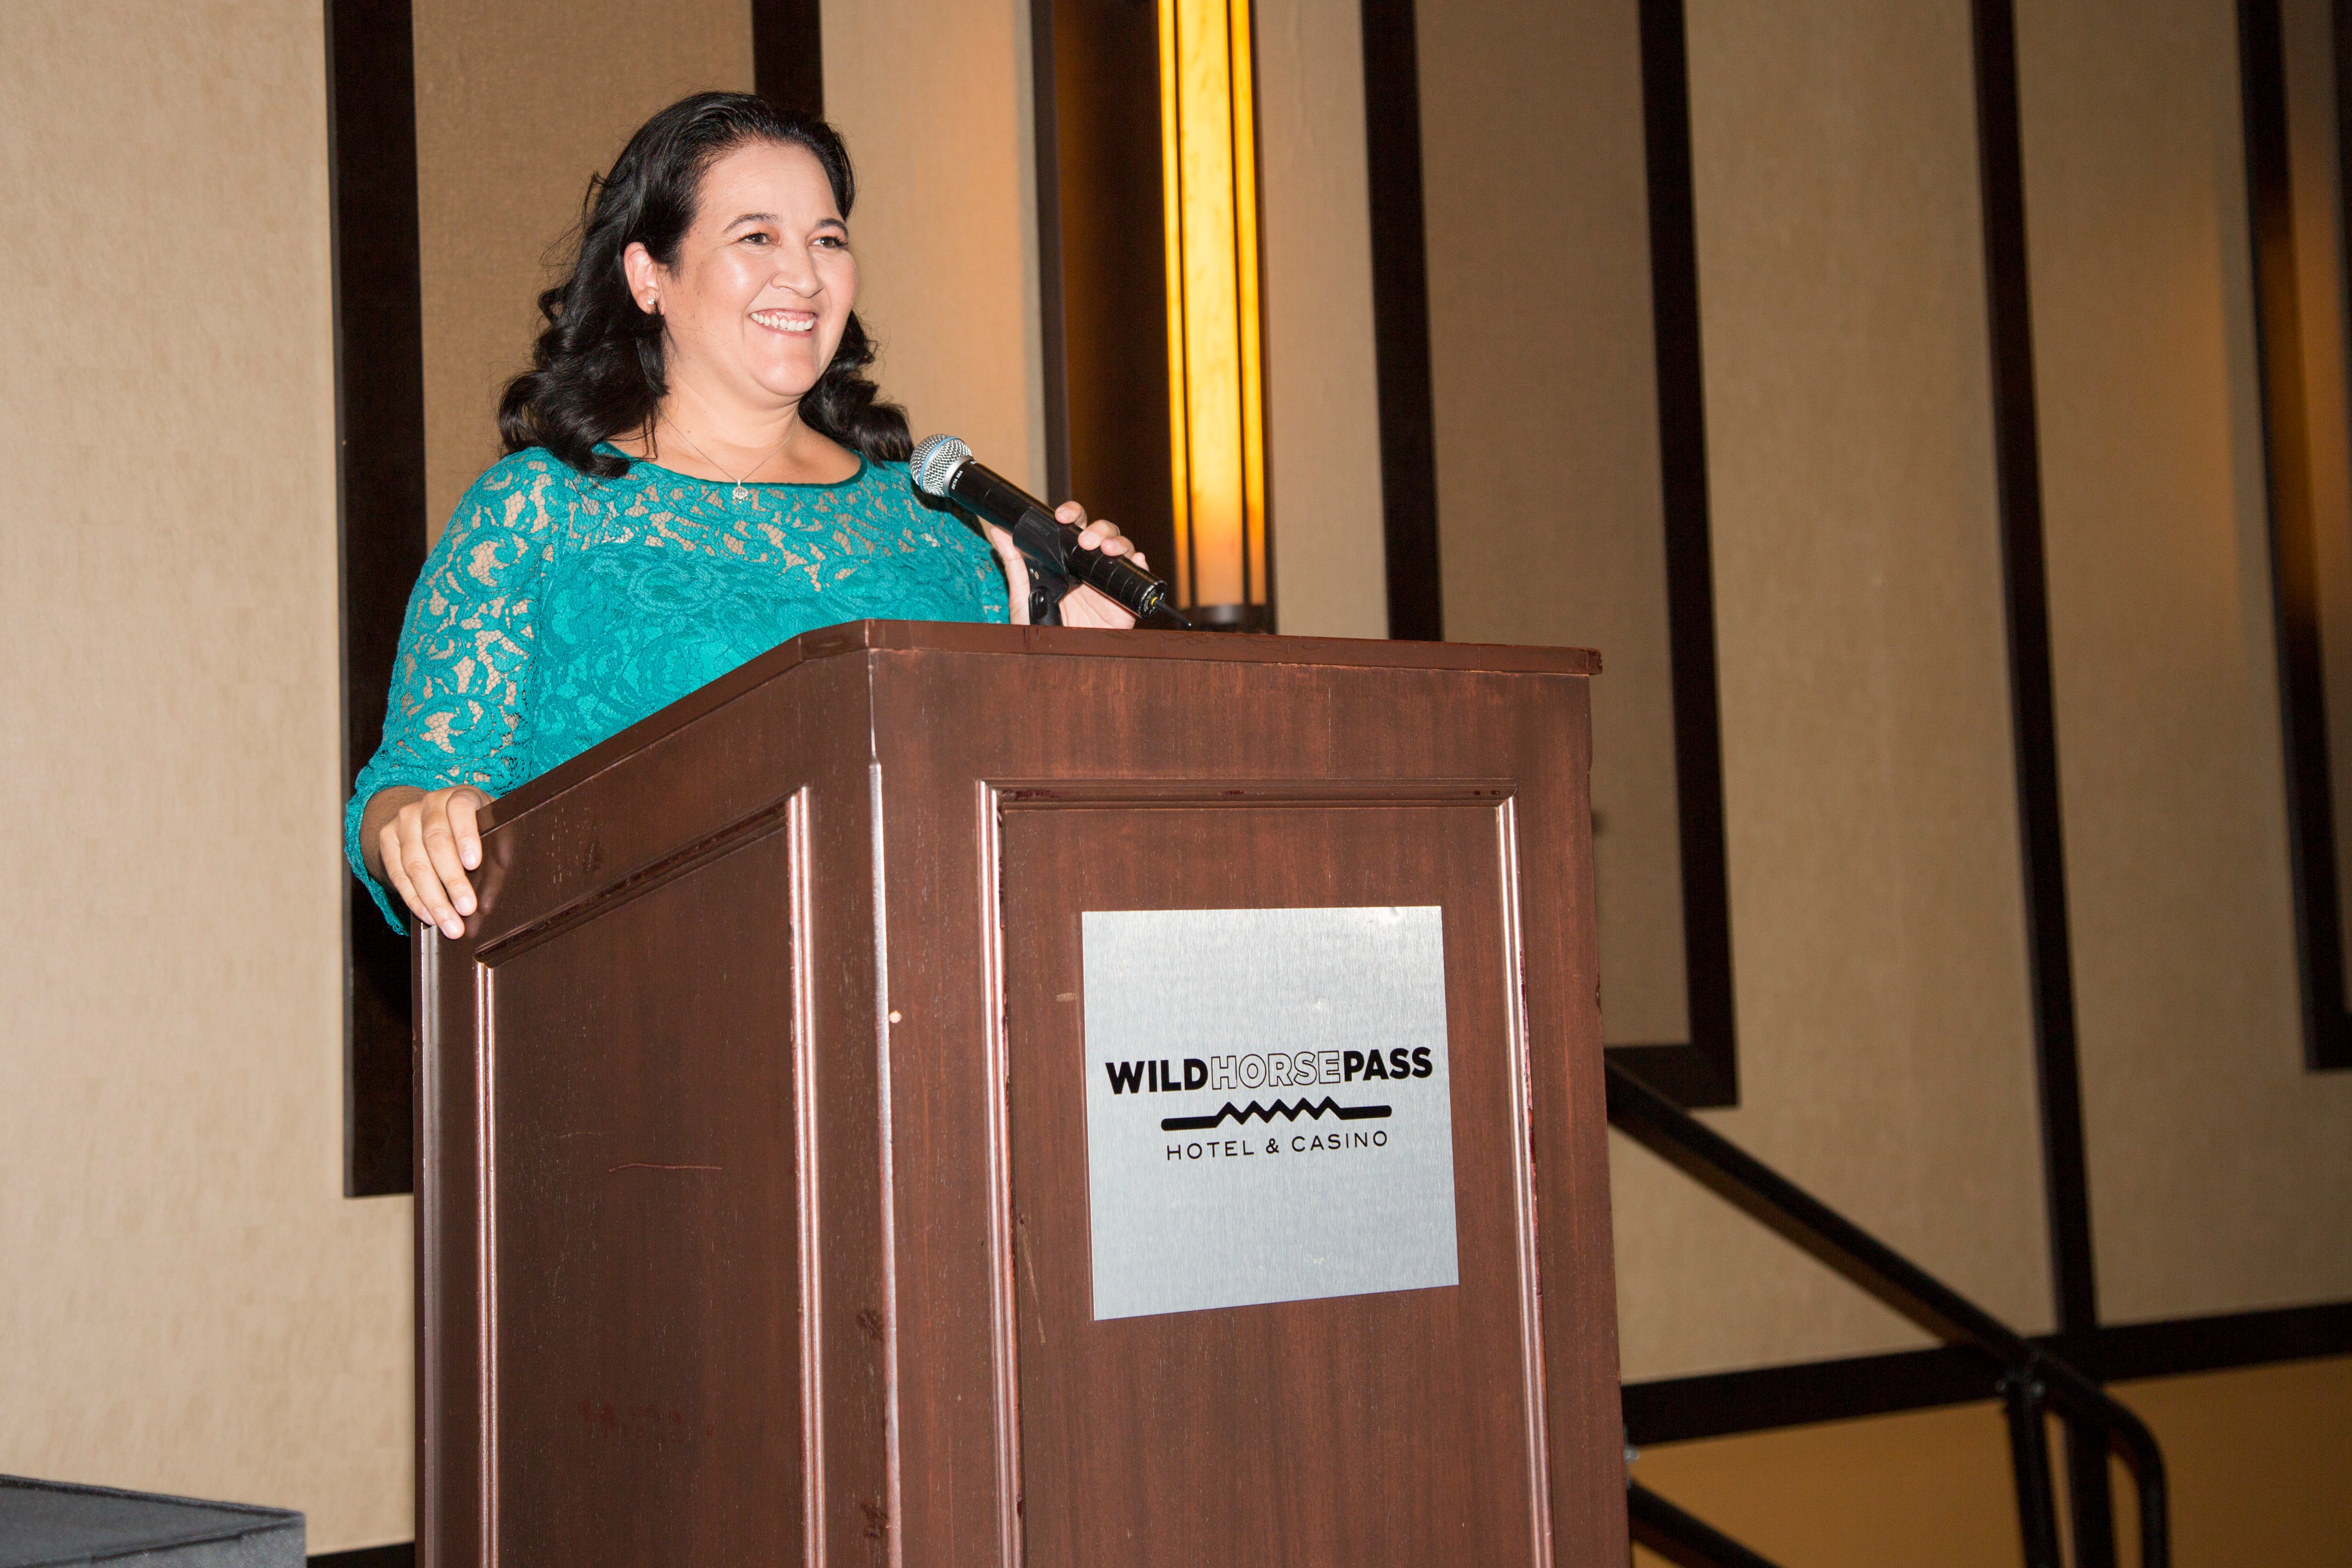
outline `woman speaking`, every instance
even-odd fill
[[[635,133],[608,175],[593,186],[572,277],[542,296],[533,368],[506,387],[499,417],[506,455],[469,488],[425,565],[408,604],[381,748],[360,775],[346,817],[346,855],[396,926],[388,884],[410,911],[456,938],[477,904],[467,874],[481,863],[477,813],[489,800],[803,631],[864,618],[1003,622],[1029,601],[1027,571],[1009,536],[991,525],[985,545],[954,516],[917,501],[906,465],[911,444],[905,417],[862,373],[874,353],[854,310],[858,274],[846,225],[855,188],[843,143],[827,125],[741,93],[701,93],[662,110]],[[1108,597],[1080,586],[1061,604],[1066,624],[1125,627],[1133,618]],[[1131,543],[1069,502],[1059,509],[1085,547],[1126,555]]]

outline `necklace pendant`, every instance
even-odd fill
[[[732,498],[739,503],[745,501],[749,497],[748,486],[741,482],[737,482],[732,493]]]

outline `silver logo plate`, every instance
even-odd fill
[[[1094,1316],[1099,1320],[1455,1285],[1458,1278],[1442,923],[1438,906],[1087,912],[1082,915],[1087,1113]]]

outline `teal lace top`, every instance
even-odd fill
[[[737,489],[638,461],[621,479],[596,481],[537,448],[504,457],[470,487],[427,560],[408,603],[381,747],[359,776],[346,815],[346,856],[395,929],[404,927],[398,901],[365,872],[358,834],[365,801],[385,787],[442,788],[466,782],[501,795],[801,632],[865,618],[1005,622],[1006,587],[990,546],[955,516],[917,502],[905,464],[865,463],[856,476],[834,484],[755,484]]]

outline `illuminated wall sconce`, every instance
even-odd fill
[[[1159,0],[1163,175],[1168,278],[1171,433],[1178,595],[1195,623],[1224,629],[1270,630],[1257,218],[1257,177],[1250,0]]]

